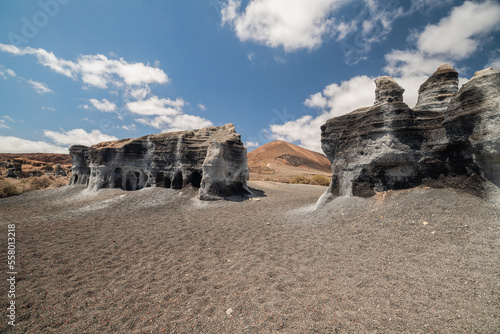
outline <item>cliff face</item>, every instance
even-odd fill
[[[246,149],[232,124],[228,124],[221,127],[209,127],[198,130],[152,135],[134,139],[128,139],[112,142],[101,143],[91,147],[79,146],[71,146],[70,151],[73,161],[72,176],[70,184],[83,184],[94,190],[105,188],[120,188],[126,190],[135,190],[153,186],[180,189],[189,185],[200,189],[200,199],[207,200],[217,199],[228,196],[249,193],[247,186],[248,172],[246,156]]]
[[[444,127],[452,148],[456,150],[460,148],[459,153],[455,155],[456,165],[462,164],[471,168],[475,167],[479,169],[485,178],[500,188],[500,70],[489,68],[476,73],[472,79],[462,87],[458,93],[451,101],[445,115]]]
[[[376,191],[411,188],[423,184],[440,187],[447,186],[463,188],[477,195],[484,194],[483,182],[488,180],[499,186],[499,148],[500,110],[499,105],[500,71],[491,69],[480,72],[458,92],[458,74],[450,65],[444,64],[420,87],[417,105],[412,110],[402,100],[403,89],[390,76],[376,79],[376,101],[372,107],[358,109],[348,114],[328,120],[322,127],[322,147],[332,164],[332,182],[326,194],[349,196],[371,197]]]

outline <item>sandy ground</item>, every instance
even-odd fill
[[[6,308],[8,304],[6,280],[0,287],[2,313],[0,332],[39,333],[407,333],[500,333],[500,209],[478,198],[450,190],[418,189],[380,194],[370,199],[338,198],[313,212],[314,205],[326,187],[265,182],[250,182],[260,197],[242,201],[200,202],[193,189],[176,190],[151,188],[133,192],[111,189],[91,193],[78,186],[33,192],[0,200],[1,258],[7,259],[7,224],[15,222],[17,243],[16,329],[7,325]]]

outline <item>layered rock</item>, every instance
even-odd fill
[[[483,176],[500,188],[500,70],[490,68],[475,73],[474,77],[462,87],[456,96],[452,99],[445,115],[444,125],[452,150],[456,152],[454,156],[455,168],[475,168],[480,170]]]
[[[71,146],[70,151],[73,161],[72,176],[70,184],[83,184],[94,190],[105,188],[120,188],[126,190],[136,190],[151,186],[180,189],[190,185],[199,189],[200,199],[209,200],[249,193],[247,186],[248,172],[246,156],[246,149],[232,124],[227,124],[221,127],[209,127],[198,130],[151,135],[135,139],[128,139],[98,144],[91,147],[79,146]]]
[[[483,181],[490,180],[498,185],[499,136],[498,132],[500,119],[499,96],[499,73],[495,70],[488,70],[478,74],[458,92],[458,74],[450,65],[444,64],[419,89],[418,104],[412,110],[402,101],[403,90],[390,76],[376,79],[376,100],[372,107],[358,109],[348,114],[328,120],[322,127],[322,148],[332,163],[332,182],[326,194],[369,197],[379,191],[410,188],[424,184],[435,186],[455,186],[465,188],[476,194],[481,194],[484,189],[481,185]]]
[[[437,69],[435,73],[420,86],[417,104],[414,108],[416,110],[429,110],[439,112],[445,112],[447,109],[451,100],[456,94],[458,91],[458,87],[459,81],[458,74],[450,64],[443,64]]]

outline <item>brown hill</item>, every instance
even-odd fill
[[[71,165],[71,156],[68,154],[44,153],[28,153],[18,154],[4,153],[0,153],[0,162],[3,162],[15,159],[18,160],[23,160],[23,164],[29,164],[38,163],[67,165]]]
[[[282,141],[273,141],[254,150],[248,154],[248,163],[250,171],[250,180],[267,180],[283,182],[289,182],[290,179],[298,175],[315,175],[319,174],[327,176],[331,176],[331,165],[328,159],[322,154]]]
[[[54,168],[59,164],[67,174],[70,172],[72,164],[70,154],[38,153],[16,154],[4,153],[0,153],[0,175],[4,176],[8,175],[8,169],[17,168],[20,172],[19,176],[21,177],[38,176],[53,172]]]

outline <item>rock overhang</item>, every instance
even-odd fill
[[[126,190],[136,190],[148,187],[160,187],[180,189],[190,185],[199,189],[199,197],[203,200],[213,200],[235,195],[241,195],[251,193],[247,187],[248,171],[246,156],[246,148],[241,141],[241,136],[236,133],[233,123],[218,127],[207,127],[201,129],[144,136],[139,138],[100,143],[91,147],[77,145],[70,147],[73,163],[71,184],[82,184],[96,191],[102,188],[120,188]]]

